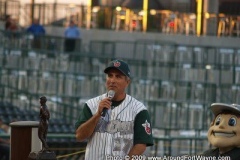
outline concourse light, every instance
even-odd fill
[[[156,15],[157,11],[153,9],[150,10],[150,15]]]
[[[143,10],[141,10],[138,14],[138,15],[143,16],[145,14]]]
[[[208,19],[210,18],[210,14],[209,13],[205,13],[205,18]]]
[[[117,11],[121,11],[123,9],[119,6],[117,6],[116,9]]]
[[[94,8],[93,6],[92,12],[97,13],[100,9],[100,7],[96,6]]]

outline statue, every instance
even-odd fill
[[[46,142],[46,138],[48,129],[48,124],[50,117],[50,113],[48,109],[46,104],[47,98],[45,96],[41,96],[43,97],[40,97],[39,101],[41,105],[40,108],[40,114],[39,116],[40,118],[38,130],[38,136],[42,143],[42,145],[43,149],[40,151],[44,152],[42,151],[47,151],[49,148]]]
[[[49,146],[47,144],[46,140],[48,129],[48,125],[50,117],[50,113],[46,104],[47,100],[48,99],[44,96],[43,96],[39,98],[40,106],[40,111],[39,116],[40,120],[39,121],[38,132],[38,136],[40,140],[42,143],[42,150],[41,150],[37,153],[32,152],[29,154],[29,158],[35,160],[56,160],[56,156],[54,152],[49,150]]]

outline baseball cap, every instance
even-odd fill
[[[211,104],[210,108],[214,114],[216,116],[222,112],[225,111],[230,111],[234,113],[240,114],[240,105],[236,104],[230,104],[218,103],[215,103]]]
[[[106,73],[111,69],[116,69],[120,71],[125,75],[130,78],[130,74],[131,75],[129,67],[127,63],[122,60],[113,60],[113,62],[112,60],[104,70],[105,74]]]

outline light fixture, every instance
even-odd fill
[[[157,11],[153,9],[150,10],[150,15],[156,15]]]
[[[93,13],[97,13],[100,9],[100,7],[98,6],[94,6],[92,10]]]
[[[143,16],[145,13],[142,9],[138,14],[138,15]]]
[[[208,19],[210,18],[210,14],[209,13],[205,13],[205,18]]]
[[[116,9],[117,11],[121,11],[123,9],[119,6],[117,6]]]

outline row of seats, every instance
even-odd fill
[[[6,54],[0,54],[0,66],[6,68],[12,69],[15,68],[19,68],[27,70],[35,70],[37,69],[49,71],[58,71],[62,72],[66,71],[75,72],[82,72],[85,64],[85,69],[89,68],[90,69],[84,71],[88,72],[91,71],[90,68],[91,62],[88,62],[88,60],[84,60],[84,58],[80,61],[77,63],[68,61],[68,55],[62,55],[61,57],[57,58],[49,58],[43,55],[44,56],[35,56],[37,55],[26,57],[22,57],[20,52],[19,54],[21,55],[17,55],[14,53],[15,54],[10,54],[4,55]],[[33,54],[39,54],[37,53],[33,52],[35,53]]]
[[[172,76],[175,78],[169,80],[159,79],[141,79],[133,78],[132,83],[129,88],[129,94],[133,95],[141,99],[176,99],[185,100],[189,99],[203,101],[206,99],[209,100],[214,97],[207,97],[207,98],[203,96],[206,91],[213,94],[218,90],[217,86],[221,85],[224,90],[229,90],[229,93],[239,91],[238,82],[240,75],[235,75],[235,81],[232,79],[229,72],[206,72],[184,72],[179,73],[175,70],[169,70],[175,72],[177,76]],[[14,87],[13,88],[32,93],[75,97],[76,95],[79,97],[89,97],[103,93],[105,90],[104,83],[106,78],[102,75],[97,76],[87,75],[72,75],[69,73],[51,73],[49,72],[43,73],[40,71],[28,72],[12,70],[7,70],[11,73],[1,71],[3,72],[0,77],[0,81],[2,85]],[[208,81],[203,79],[208,79]],[[221,76],[221,78],[217,77]],[[186,95],[190,94],[190,96]],[[192,80],[195,79],[196,81]]]
[[[104,80],[100,77],[97,79],[89,79],[87,78],[82,80],[74,79],[68,79],[64,80],[51,77],[44,79],[37,77],[32,77],[22,76],[18,77],[12,76],[7,76],[9,77],[2,76],[2,84],[6,86],[10,86],[19,90],[37,94],[45,94],[65,97],[63,96],[76,97],[89,97],[103,93],[105,91],[104,84]],[[129,88],[128,93],[141,99],[154,99],[185,100],[189,99],[199,101],[211,100],[212,96],[206,97],[204,96],[205,90],[213,94],[217,91],[216,84],[210,83],[207,86],[207,83],[195,82],[182,82],[174,81],[148,80],[133,80],[132,84]],[[6,90],[6,94],[9,92]]]
[[[39,111],[23,109],[20,108],[20,106],[15,106],[10,103],[6,102],[0,102],[0,116],[2,120],[5,124],[10,124],[11,122],[18,121],[39,121]],[[75,131],[74,124],[70,124],[65,121],[67,120],[54,118],[52,119],[50,119],[48,132],[51,133],[74,133]]]
[[[138,41],[134,42],[118,41],[114,42],[110,41],[90,41],[90,49],[89,53],[99,57],[103,56],[114,57],[130,60],[157,62],[167,63],[174,64],[184,64],[201,65],[205,65],[209,64],[216,65],[232,65],[234,64],[239,65],[240,63],[239,58],[240,60],[240,48],[224,48],[205,46],[197,46],[179,45],[171,43],[166,43],[146,41]]]
[[[199,130],[203,131],[208,129],[210,123],[213,118],[213,115],[212,115],[210,110],[209,109],[211,102],[202,103],[181,101],[159,100],[153,100],[146,103],[149,107],[148,109],[151,116],[152,121],[152,125],[155,128],[163,130],[169,130],[169,135],[173,133],[170,132],[177,130]]]
[[[39,112],[34,110],[32,110],[22,109],[21,106],[15,106],[12,104],[8,102],[4,101],[0,101],[0,117],[5,124],[10,124],[11,122],[18,121],[38,121],[39,119]],[[86,146],[86,142],[77,142],[75,137],[49,137],[47,134],[47,143],[52,151],[54,151],[56,155],[67,155],[71,153],[73,153],[80,150],[84,150]],[[73,134],[75,133],[75,129],[73,124],[68,123],[65,119],[55,118],[50,118],[50,120],[48,130],[48,134]],[[76,159],[76,160],[80,157],[84,156],[84,151],[83,153],[74,155],[75,156],[67,156],[68,159]]]
[[[110,59],[105,59],[105,62],[101,62],[101,61],[95,58],[83,58],[83,60],[79,62],[72,62],[65,59],[59,59],[57,58],[53,59],[49,58],[29,57],[22,58],[21,56],[11,55],[0,55],[0,64],[5,71],[5,72],[13,74],[17,76],[35,76],[38,78],[37,76],[45,78],[50,77],[61,78],[75,77],[75,79],[81,79],[83,75],[96,76],[103,75],[102,71],[106,66]],[[201,67],[193,67],[193,64],[185,63],[181,66],[175,66],[174,64],[154,63],[151,62],[147,63],[141,63],[137,61],[129,61],[129,65],[131,66],[132,74],[134,78],[140,78],[155,79],[175,81],[203,82],[220,84],[237,84],[240,78],[240,73],[239,66],[234,65],[232,61],[229,60],[228,65],[223,65],[219,66],[213,65],[204,65]],[[239,61],[236,57],[234,61]],[[194,64],[196,66],[198,64]]]
[[[35,51],[27,50],[29,51],[15,50],[10,49],[9,54],[7,48],[0,48],[0,65],[7,68],[11,68],[36,69],[49,70],[62,71],[75,71],[72,69],[80,69],[84,67],[86,72],[91,70],[93,66],[100,67],[104,67],[109,60],[116,58],[123,59],[129,62],[130,65],[139,67],[144,66],[150,67],[155,66],[179,67],[198,68],[204,69],[208,65],[218,68],[224,67],[228,68],[234,65],[239,67],[240,63],[240,49],[216,49],[204,51],[207,49],[200,49],[196,51],[192,51],[185,47],[178,47],[180,48],[184,48],[177,51],[158,51],[151,52],[143,48],[139,49],[136,54],[133,54],[131,50],[125,52],[121,51],[118,56],[116,55],[105,55],[103,50],[99,53],[98,49],[93,46],[92,48],[98,51],[91,51],[87,54],[77,53],[71,53],[72,57],[77,56],[74,58],[78,61],[69,61],[70,54],[64,54],[59,53],[54,57],[47,57],[46,52]],[[27,52],[27,56],[23,56],[23,52]],[[132,54],[131,58],[128,57]]]
[[[149,67],[145,66],[138,67],[134,66],[131,66],[132,75],[133,79],[163,80],[170,81],[174,81],[197,82],[202,82],[220,84],[218,85],[225,84],[238,84],[240,77],[240,72],[239,68],[223,69],[203,69],[185,68],[181,68],[154,66]],[[98,68],[98,72],[85,71],[73,72],[67,71],[45,70],[32,69],[16,68],[5,68],[5,67],[0,70],[4,78],[11,77],[19,79],[28,79],[27,77],[34,79],[40,78],[47,81],[59,81],[60,79],[63,81],[80,81],[86,79],[89,77],[94,79],[98,78],[103,79],[104,75],[103,71],[103,67]],[[84,70],[84,68],[81,69]]]

